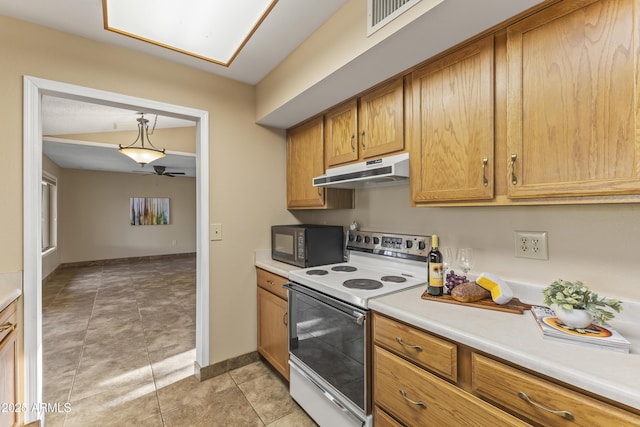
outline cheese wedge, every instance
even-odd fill
[[[492,300],[496,303],[502,305],[508,303],[513,297],[513,293],[509,286],[502,280],[493,274],[487,273],[481,273],[476,280],[477,284],[490,292]]]

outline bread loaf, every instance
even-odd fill
[[[466,282],[455,287],[451,292],[451,296],[454,300],[462,302],[472,302],[481,300],[487,298],[491,296],[490,292],[485,289],[474,282]]]

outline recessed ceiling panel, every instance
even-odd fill
[[[116,32],[213,62],[228,66],[277,2],[277,0],[246,0],[240,1],[218,0],[191,0],[150,2],[145,0],[103,0],[103,9],[105,29]]]

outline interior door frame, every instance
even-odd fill
[[[207,111],[54,81],[24,75],[23,81],[23,256],[24,354],[24,381],[22,385],[26,406],[29,410],[25,413],[25,424],[42,418],[43,412],[38,408],[43,399],[42,338],[42,266],[40,242],[42,233],[40,216],[41,212],[42,146],[42,120],[41,107],[42,95],[47,95],[157,114],[196,121],[196,300],[196,363],[201,367],[209,366],[209,153],[208,147],[209,135],[209,119]]]

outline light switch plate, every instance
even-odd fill
[[[214,224],[210,224],[210,237],[211,241],[217,241],[222,240],[222,224],[218,223],[212,223]]]

